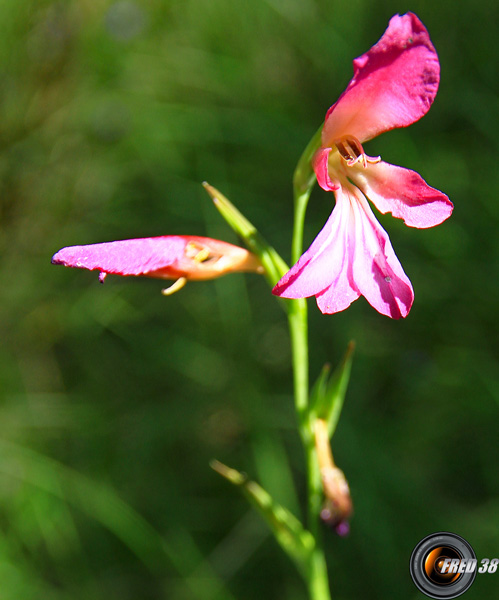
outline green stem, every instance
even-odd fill
[[[292,241],[291,256],[291,260],[292,264],[296,263],[302,254],[303,248],[304,221],[309,198],[311,192],[311,188],[303,192],[295,191],[294,206],[295,215],[294,220],[294,225]]]
[[[301,436],[304,442],[309,434],[307,426],[308,402],[308,337],[307,306],[306,299],[290,300],[288,314],[288,319],[290,331],[293,369],[295,405]]]
[[[315,448],[313,426],[309,417],[309,365],[308,342],[308,320],[306,299],[290,300],[288,314],[292,352],[295,404],[301,437],[305,452],[307,469],[307,526],[315,541],[314,549],[311,554],[307,574],[307,582],[310,600],[331,600],[320,523],[320,513],[322,505],[322,487],[320,471]],[[294,178],[294,224],[292,242],[292,263],[296,262],[302,254],[304,222],[307,205],[315,179],[310,175],[310,158],[320,138],[317,133],[300,159]]]
[[[305,450],[307,469],[307,526],[315,541],[315,545],[310,557],[307,579],[310,600],[330,600],[330,595],[327,570],[322,541],[322,534],[320,526],[320,513],[322,505],[322,486],[320,472],[315,449],[314,436],[308,413],[308,341],[307,308],[305,299],[291,300],[288,315],[291,340],[294,381],[295,403],[299,426],[300,434]]]
[[[329,600],[331,599],[326,561],[324,551],[320,518],[320,514],[322,506],[323,498],[322,486],[320,472],[312,432],[311,433],[311,439],[305,447],[307,456],[308,474],[308,528],[312,534],[315,540],[315,546],[310,559],[309,577],[308,581],[310,600]]]
[[[322,129],[322,125],[316,132],[307,145],[300,158],[296,167],[293,177],[294,201],[294,222],[291,257],[293,265],[298,260],[302,252],[304,224],[306,210],[311,191],[316,181],[315,174],[312,165],[313,157],[320,146]]]

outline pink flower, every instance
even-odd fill
[[[416,172],[383,162],[380,157],[368,157],[361,144],[390,129],[407,126],[421,118],[429,109],[437,92],[439,81],[439,64],[437,55],[424,26],[414,14],[408,13],[402,16],[394,15],[381,39],[366,53],[353,61],[354,75],[347,88],[327,113],[322,133],[322,144],[312,161],[319,185],[324,189],[335,193],[336,205],[326,224],[310,247],[276,285],[272,293],[285,298],[300,298],[314,295],[322,313],[333,313],[344,310],[362,294],[378,312],[394,318],[406,317],[413,303],[413,288],[393,250],[388,236],[374,216],[366,197],[383,213],[390,212],[410,227],[425,228],[438,225],[450,216],[453,206],[445,194],[429,186]]]
[[[158,237],[117,241],[88,245],[67,247],[62,249],[53,256],[52,263],[67,266],[100,271],[99,278],[102,283],[107,274],[116,274],[124,276],[144,276],[163,279],[177,279],[178,281],[164,292],[171,293],[182,287],[187,279],[199,280],[216,278],[226,273],[240,271],[263,272],[258,258],[247,250],[219,240],[196,236],[163,236]]]

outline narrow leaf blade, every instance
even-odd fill
[[[274,501],[270,495],[257,483],[248,479],[244,474],[215,460],[210,463],[214,470],[240,489],[243,494],[264,519],[267,523],[281,547],[295,563],[302,574],[306,574],[315,544],[314,539],[310,532],[304,528],[299,520],[288,510]]]
[[[270,285],[274,287],[277,282],[289,269],[289,267],[273,247],[268,244],[255,227],[221,192],[206,182],[202,184],[212,199],[217,209],[229,225],[244,241],[249,249],[258,256],[265,270],[266,277]]]
[[[312,419],[318,418],[327,421],[330,439],[334,433],[341,413],[349,381],[355,346],[354,342],[350,342],[341,363],[332,374],[326,386],[324,379],[324,369],[319,377],[318,382],[314,388],[317,388],[316,394],[311,396],[312,401],[310,415]]]

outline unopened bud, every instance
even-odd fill
[[[176,279],[176,283],[163,292],[168,295],[181,288],[186,280],[203,280],[216,278],[230,272],[263,272],[263,268],[258,258],[246,249],[215,239],[197,236],[164,236],[160,237],[125,240],[96,244],[63,248],[53,256],[52,263],[67,266],[99,271],[99,278],[102,283],[107,274],[115,274],[123,276],[144,276],[163,279]]]
[[[334,528],[339,535],[343,536],[348,534],[349,530],[348,519],[352,515],[353,509],[348,483],[343,472],[335,464],[333,458],[329,440],[328,427],[326,421],[318,418],[315,422],[315,442],[322,482],[325,499],[325,503],[321,513],[321,517],[326,523]]]

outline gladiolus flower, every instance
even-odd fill
[[[52,263],[67,266],[99,271],[99,280],[103,282],[107,274],[115,274],[123,276],[144,276],[163,279],[175,279],[178,281],[162,292],[168,295],[183,286],[187,280],[202,280],[215,278],[231,272],[262,272],[263,268],[255,255],[244,249],[222,241],[198,236],[163,236],[159,237],[125,240],[63,248],[52,257]]]
[[[414,297],[411,283],[395,255],[387,234],[375,218],[366,197],[383,213],[390,212],[410,227],[426,228],[438,225],[450,216],[453,206],[445,194],[429,186],[416,172],[383,162],[380,157],[370,157],[365,154],[362,143],[386,131],[416,122],[428,111],[437,93],[440,69],[437,55],[424,26],[414,14],[408,13],[402,16],[394,15],[381,39],[366,53],[353,61],[354,77],[338,100],[327,112],[322,133],[321,148],[315,153],[313,164],[319,185],[325,190],[335,192],[336,204],[329,219],[310,247],[276,285],[272,293],[285,298],[299,298],[315,296],[321,312],[330,314],[344,310],[362,294],[378,312],[394,318],[405,317],[410,310]]]

